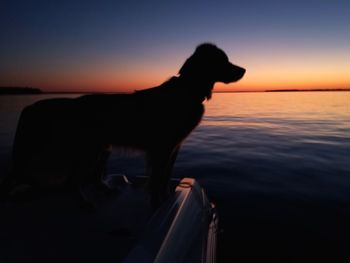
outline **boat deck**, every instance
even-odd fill
[[[108,196],[96,196],[98,201],[95,209],[88,209],[82,206],[78,193],[69,192],[65,193],[51,193],[29,198],[25,200],[13,202],[8,201],[0,203],[1,214],[0,219],[0,262],[4,263],[17,262],[98,262],[120,262],[128,253],[135,243],[142,230],[152,214],[148,196],[144,189],[143,184],[132,183],[116,189],[115,193]]]

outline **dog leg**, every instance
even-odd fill
[[[172,172],[172,169],[176,159],[178,151],[178,147],[172,150],[166,149],[161,150],[152,152],[149,157],[148,162],[149,168],[150,170],[149,185],[148,185],[151,198],[151,204],[154,209],[158,208],[162,202],[166,199],[169,194],[169,187],[168,183]]]
[[[110,188],[103,182],[103,178],[106,176],[107,170],[106,171],[107,162],[111,152],[111,148],[108,144],[108,146],[100,146],[92,147],[83,152],[79,159],[80,159],[77,164],[77,169],[79,189],[80,194],[82,198],[85,203],[86,207],[96,208],[97,204],[100,200],[105,198],[117,192],[115,190]]]

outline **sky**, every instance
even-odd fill
[[[249,91],[279,89],[291,89],[350,88],[350,1],[346,0],[263,0],[242,0],[238,1],[214,0],[195,1],[191,0],[125,1],[64,1],[29,1],[5,0],[0,3],[0,86],[27,86],[39,88],[46,91],[129,92],[158,85],[177,74],[185,59],[193,53],[197,45],[207,41],[213,43],[226,52],[232,62],[245,68],[247,72],[244,78],[236,83],[226,84],[216,84],[215,91]]]

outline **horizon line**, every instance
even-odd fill
[[[97,93],[120,94],[131,94],[137,90],[128,92],[129,91],[89,91],[85,90],[81,91],[76,90],[70,91],[63,91],[65,90],[57,91],[47,91],[37,88],[26,86],[0,86],[0,94],[7,95],[7,92],[1,92],[1,89],[17,89],[23,92],[15,93],[20,95],[23,94],[80,94],[90,94]],[[256,92],[254,93],[263,92],[325,92],[350,91],[350,88],[319,88],[311,89],[303,88],[299,89],[296,88],[292,89],[277,89],[255,90],[213,90],[213,93],[247,93]],[[41,92],[37,93],[25,92],[24,88],[29,91],[34,90],[38,90]],[[14,94],[9,92],[8,95]]]

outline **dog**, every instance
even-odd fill
[[[129,94],[96,94],[84,95],[77,98],[60,98],[41,100],[23,109],[17,127],[13,148],[13,169],[11,174],[5,182],[8,190],[20,184],[41,188],[60,187],[70,185],[102,184],[101,178],[104,173],[110,147],[123,147],[142,150],[146,153],[147,173],[149,177],[149,189],[152,199],[156,203],[163,199],[167,192],[167,186],[178,151],[183,141],[200,122],[204,113],[203,101],[211,99],[213,87],[216,82],[230,83],[240,80],[245,73],[245,69],[231,63],[225,53],[215,45],[210,43],[205,43],[198,46],[195,51],[185,62],[181,68],[178,75],[171,78],[159,86],[139,91]]]

